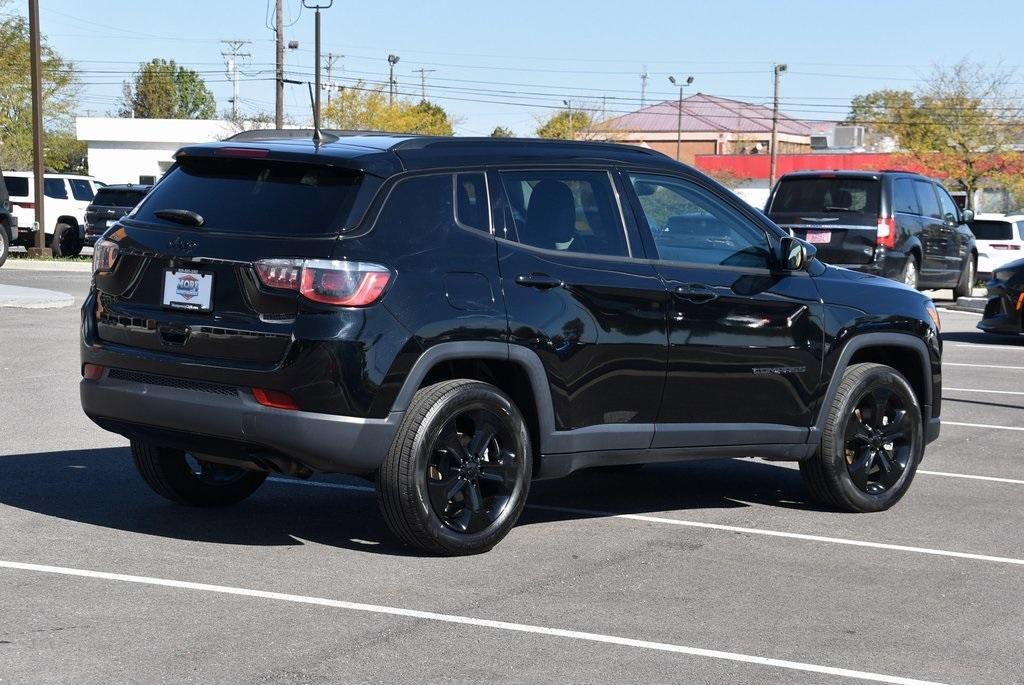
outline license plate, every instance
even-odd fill
[[[807,231],[806,236],[807,242],[819,244],[826,243],[830,243],[832,235],[831,231]]]
[[[172,270],[168,269],[165,273],[163,293],[163,306],[178,309],[185,309],[197,311],[210,311],[212,303],[213,281],[213,274],[183,269]]]

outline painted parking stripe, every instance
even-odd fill
[[[1024,366],[996,365],[969,363],[964,363],[942,362],[943,367],[949,366],[964,367],[988,368],[997,369],[1024,370]]]
[[[942,391],[951,391],[960,392],[994,394],[1015,395],[1024,396],[1024,391],[989,390],[985,389],[981,389],[961,388],[944,386]]]
[[[918,469],[917,473],[927,475],[986,481],[1003,483],[1024,485],[1024,480],[989,476],[955,473]]]
[[[794,661],[602,634],[425,611],[234,587],[167,579],[0,560],[0,568],[87,578],[240,596],[327,607],[352,611],[479,627],[590,642],[594,642],[772,667],[868,681],[904,685],[938,685],[933,681],[929,681]]]
[[[527,508],[599,518],[614,518],[738,533],[844,545],[889,550],[1024,566],[1024,559],[901,545],[788,532],[768,529],[760,529],[637,514],[625,514],[603,511],[534,504],[527,504]],[[375,488],[364,486],[351,486],[343,484],[296,480],[280,478],[268,478],[269,481],[295,485],[321,487],[364,492],[372,492]]]
[[[1024,431],[1024,426],[1007,426],[997,425],[949,421],[943,420],[941,424],[956,426],[973,427],[991,429],[1017,431]]]
[[[953,309],[947,307],[941,306],[936,307],[944,314],[948,313],[968,315],[969,316],[982,317],[984,313],[978,312],[969,311]]]

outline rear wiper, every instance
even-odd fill
[[[829,212],[854,212],[855,210],[845,207],[829,206],[824,207],[824,211]]]
[[[184,225],[196,227],[204,226],[205,220],[199,213],[190,210],[182,209],[161,209],[155,211],[154,215],[160,218]]]

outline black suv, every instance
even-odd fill
[[[86,224],[84,236],[84,244],[91,247],[96,241],[107,229],[111,225],[115,223],[133,209],[151,189],[152,185],[128,184],[121,185],[109,185],[99,188],[91,204],[86,208],[85,217]]]
[[[156,492],[176,502],[204,506],[232,504],[250,495],[271,472],[303,477],[326,472],[357,474],[375,479],[380,507],[392,531],[404,542],[432,552],[456,554],[488,550],[509,531],[523,508],[531,480],[560,477],[582,468],[704,458],[752,457],[798,461],[815,498],[846,511],[879,511],[891,506],[907,491],[927,442],[939,435],[941,352],[938,315],[927,298],[899,283],[826,266],[814,257],[814,248],[790,236],[717,183],[659,153],[617,144],[337,134],[320,143],[268,138],[188,146],[139,207],[96,244],[94,284],[83,306],[81,402],[98,425],[129,437],[137,469]]]
[[[973,219],[973,211],[960,209],[942,184],[919,174],[900,171],[811,171],[786,174],[777,183],[766,207],[767,215],[780,226],[817,247],[819,258],[828,263],[897,280],[919,289],[954,288],[956,297],[970,296],[977,272],[977,250],[968,223]]]

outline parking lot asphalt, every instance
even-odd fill
[[[0,270],[0,283],[73,293],[77,306],[56,310],[0,309],[0,682],[211,682],[242,683],[504,681],[743,683],[917,682],[1024,683],[1024,449],[1024,338],[1000,338],[976,333],[973,313],[942,311],[945,343],[943,436],[929,447],[911,491],[892,511],[868,515],[836,514],[812,505],[794,465],[748,460],[651,465],[635,473],[580,472],[564,480],[536,483],[520,524],[488,555],[450,559],[419,556],[396,544],[386,531],[366,481],[331,476],[311,483],[275,478],[240,506],[214,511],[176,507],[150,492],[133,470],[124,439],[94,427],[79,410],[78,393],[77,309],[88,285],[88,274]]]

